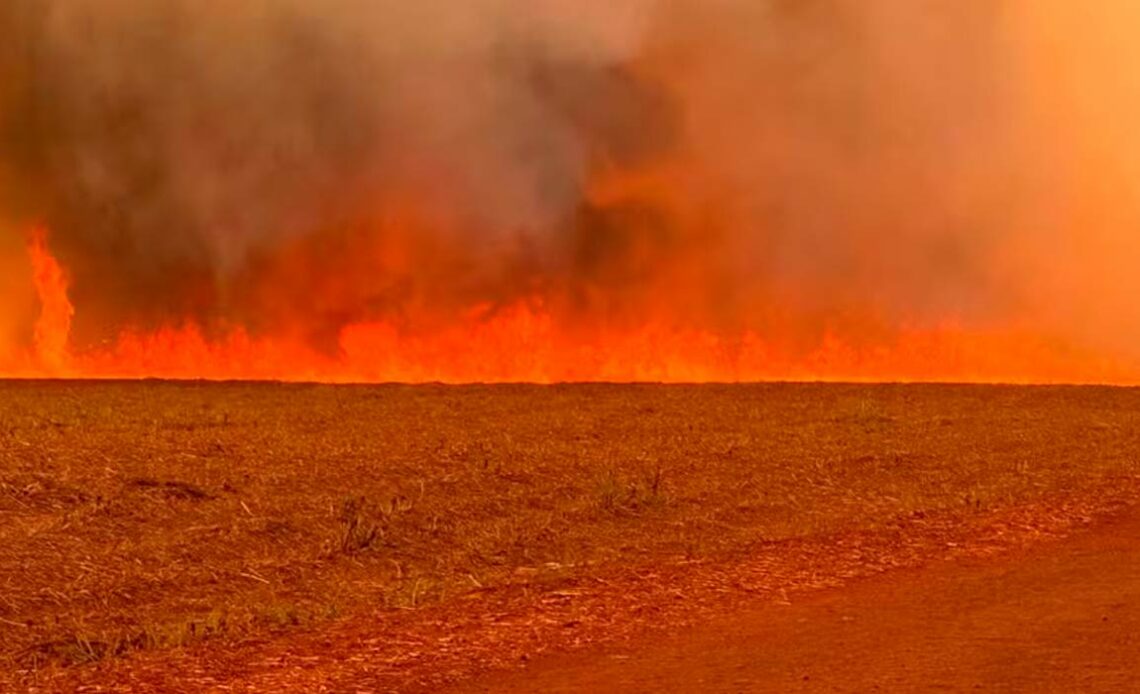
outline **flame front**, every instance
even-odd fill
[[[35,325],[34,359],[8,363],[6,375],[22,377],[147,378],[353,382],[555,382],[578,381],[729,382],[779,380],[1014,382],[1140,382],[1125,365],[1074,351],[1029,333],[1012,331],[969,332],[950,324],[927,330],[901,330],[878,342],[853,345],[830,333],[808,351],[766,340],[752,331],[721,335],[707,330],[685,330],[651,322],[624,330],[567,330],[537,298],[500,308],[472,307],[462,319],[432,333],[410,334],[391,323],[365,322],[346,326],[339,334],[335,353],[320,353],[301,340],[267,336],[253,337],[241,328],[208,339],[193,322],[145,333],[124,332],[110,345],[73,354],[67,347],[73,308],[67,296],[67,274],[48,249],[46,234],[38,229],[29,236],[28,250],[41,311]]]

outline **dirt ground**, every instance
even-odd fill
[[[840,590],[826,591],[793,605],[760,607],[674,634],[661,635],[637,643],[542,659],[515,673],[496,673],[443,690],[451,694],[511,694],[529,692],[862,692],[881,691],[1140,692],[1140,514],[1134,510],[1125,517],[1109,520],[1064,542],[987,560],[963,561],[889,574]]]
[[[1080,534],[1140,501],[1140,391],[1128,389],[857,385],[454,387],[25,382],[0,385],[0,691],[429,691],[556,654],[572,654],[611,645],[640,644],[760,606],[787,603],[942,562],[1009,556]]]

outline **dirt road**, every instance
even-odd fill
[[[453,688],[453,694],[547,692],[740,692],[955,691],[1140,692],[1140,513],[1133,512],[1059,544],[992,561],[950,564],[890,575],[792,605],[764,607],[687,633],[669,635],[622,650],[613,649],[541,659],[519,672],[489,675]]]

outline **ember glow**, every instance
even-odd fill
[[[21,377],[146,377],[347,381],[725,381],[791,379],[1140,383],[1140,275],[1140,145],[1130,126],[1140,114],[1140,53],[1125,30],[1136,11],[1117,1],[1077,12],[1060,0],[1037,3],[787,2],[588,2],[501,0],[370,3],[353,0],[219,3],[128,0],[14,0],[0,10],[0,260],[5,271],[0,374]]]

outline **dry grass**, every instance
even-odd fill
[[[252,385],[15,383],[0,387],[0,656],[21,669],[82,664],[143,649],[171,648],[205,640],[258,637],[376,610],[412,610],[455,600],[508,582],[521,573],[581,576],[614,567],[724,557],[759,543],[855,530],[871,532],[918,513],[951,511],[966,516],[1070,493],[1092,493],[1140,473],[1140,390],[929,386],[770,386],[362,387]]]

